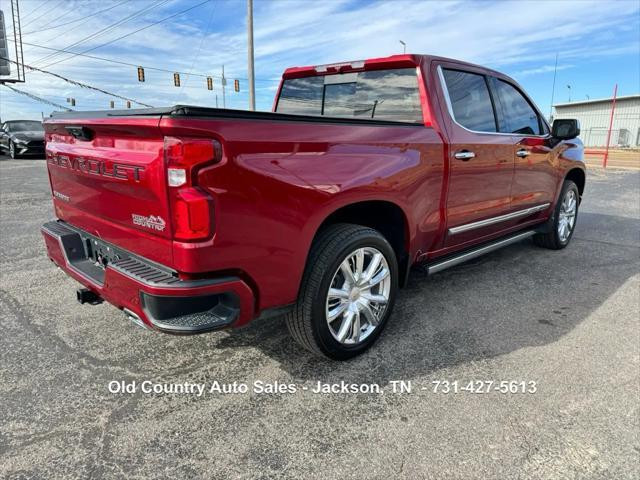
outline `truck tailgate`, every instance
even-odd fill
[[[172,265],[172,251],[170,215],[162,135],[158,125],[160,120],[159,116],[115,117],[79,119],[53,119],[45,121],[47,163],[56,215],[60,219],[131,252],[166,265]]]

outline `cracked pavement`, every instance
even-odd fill
[[[0,160],[0,407],[0,478],[243,478],[351,478],[632,479],[640,477],[640,420],[639,416],[640,358],[640,172],[591,170],[572,245],[559,252],[543,250],[526,241],[427,278],[419,271],[412,273],[410,285],[401,292],[388,328],[373,348],[356,360],[338,364],[312,356],[292,342],[281,319],[266,320],[242,330],[187,337],[171,336],[139,329],[111,305],[81,306],[74,300],[77,283],[55,268],[47,258],[38,227],[53,216],[44,160]],[[316,381],[378,383],[385,394],[315,395],[308,391],[278,395],[177,395],[111,394],[107,387],[112,380],[130,382],[232,382],[275,381],[315,387]],[[417,390],[435,380],[522,380],[538,382],[536,394],[468,393],[448,394]],[[412,381],[413,394],[391,394],[390,381]]]

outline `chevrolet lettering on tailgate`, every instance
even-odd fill
[[[125,180],[132,179],[136,182],[141,182],[141,173],[145,170],[143,166],[114,163],[107,164],[105,161],[77,156],[72,157],[64,155],[47,152],[47,160],[49,164],[89,174],[121,179]]]

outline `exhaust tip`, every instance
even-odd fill
[[[138,315],[130,310],[126,308],[122,308],[125,315],[132,323],[141,328],[147,330],[151,330]]]
[[[84,304],[87,303],[91,305],[97,305],[103,302],[103,299],[97,294],[89,289],[85,288],[77,289],[77,299],[80,304]]]

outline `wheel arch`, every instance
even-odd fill
[[[570,180],[574,182],[578,188],[580,199],[581,201],[584,190],[586,181],[586,175],[583,169],[579,168],[571,168],[566,174],[564,180]]]
[[[312,244],[323,230],[329,226],[338,223],[348,223],[372,228],[381,233],[390,244],[396,255],[399,271],[399,283],[402,288],[406,283],[410,266],[410,235],[408,218],[404,210],[396,203],[386,200],[365,200],[340,206],[325,217],[316,230],[313,239]]]

